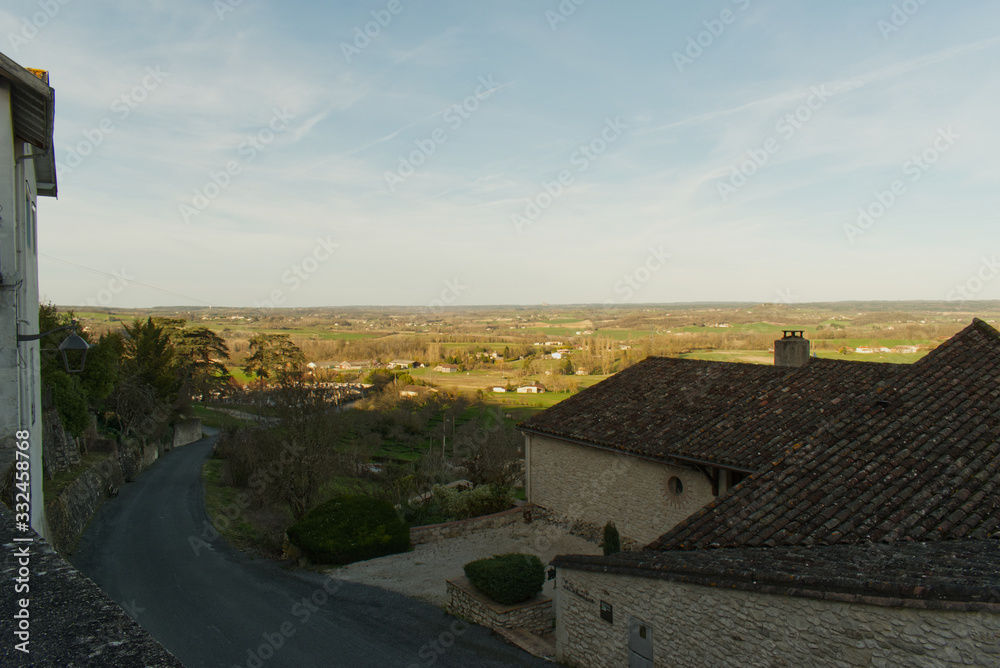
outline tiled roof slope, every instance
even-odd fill
[[[799,370],[762,365],[655,358],[647,359],[529,419],[520,426],[523,430],[622,450],[642,456],[690,460],[750,471],[768,464],[790,444],[837,423],[837,416],[846,412],[865,411],[892,387],[892,381],[908,367],[901,365],[836,361],[813,359]]]
[[[856,410],[840,412],[830,424],[807,439],[790,443],[783,456],[649,545],[653,549],[701,549],[709,547],[732,547],[974,539],[986,539],[1000,531],[1000,333],[977,319],[974,323],[883,387],[869,407],[860,402]]]
[[[703,551],[623,552],[610,556],[569,555],[556,557],[552,564],[576,570],[660,578],[693,584],[888,606],[1000,611],[1000,541],[936,541],[917,543],[816,546],[783,546],[768,548],[735,548]]]

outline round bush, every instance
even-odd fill
[[[518,553],[511,553],[470,562],[464,566],[465,575],[479,591],[500,604],[513,604],[529,599],[542,589],[545,577],[544,566],[537,556]]]
[[[300,549],[314,564],[345,564],[391,554],[408,551],[410,547],[409,528],[399,518],[393,506],[386,501],[364,496],[339,496],[313,509],[287,531],[290,542]]]

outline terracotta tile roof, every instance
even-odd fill
[[[768,548],[736,548],[702,551],[624,552],[608,557],[580,555],[560,555],[553,560],[553,565],[576,570],[660,578],[709,586],[877,605],[1000,612],[1000,541],[944,541],[918,543],[817,546],[784,546]]]
[[[687,360],[651,357],[529,419],[520,426],[523,430],[656,458],[688,460],[753,472],[778,457],[787,446],[816,432],[836,427],[839,415],[869,409],[908,367],[903,365],[834,361],[813,358],[804,368],[792,369],[763,365]]]
[[[853,543],[986,539],[1000,533],[1000,333],[978,319],[952,339],[887,382],[875,382],[872,396],[859,398],[851,410],[841,411],[804,438],[787,441],[788,448],[771,463],[651,544],[650,549],[702,549],[712,547],[750,547]]]

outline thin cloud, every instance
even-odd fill
[[[892,64],[856,77],[825,84],[832,93],[837,94],[853,91],[878,81],[894,78],[924,67],[941,63],[966,54],[986,49],[1000,43],[1000,36],[943,50],[924,56]],[[802,98],[802,90],[800,88],[742,104],[735,107],[704,113],[693,117],[655,127],[636,131],[635,135],[643,135],[692,125],[696,125],[722,117],[733,115],[754,107],[782,104]]]

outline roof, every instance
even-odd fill
[[[996,578],[1000,568],[1000,541],[945,541],[921,543],[814,546],[784,546],[768,548],[735,548],[703,551],[623,552],[607,557],[583,555],[557,556],[553,562],[556,566],[586,571],[657,578],[700,585],[877,605],[1000,612],[1000,584]]]
[[[706,464],[752,473],[771,461],[791,442],[831,425],[835,415],[871,405],[906,367],[899,365],[811,359],[805,367],[794,369],[764,365],[651,357],[573,396],[521,424],[521,430],[595,446],[620,450],[643,457]]]
[[[881,389],[874,403],[859,402],[854,410],[842,411],[807,437],[793,442],[772,462],[728,494],[723,495],[651,544],[652,549],[673,549],[975,539],[986,539],[1000,532],[1000,332],[977,319],[972,324]]]
[[[55,197],[57,193],[56,172],[53,143],[55,91],[48,84],[48,73],[38,70],[27,70],[0,52],[0,78],[10,82],[12,106],[11,112],[15,136],[34,147],[41,156],[33,160],[39,195]]]
[[[762,420],[751,428],[764,433],[770,444],[784,439],[785,446],[754,474],[640,551],[604,557],[575,555],[556,557],[554,565],[578,570],[637,575],[707,585],[870,604],[1000,612],[1000,382],[1000,333],[978,319],[914,365],[876,369],[870,364],[812,362],[755,399]],[[738,425],[741,413],[734,409],[731,420]]]

